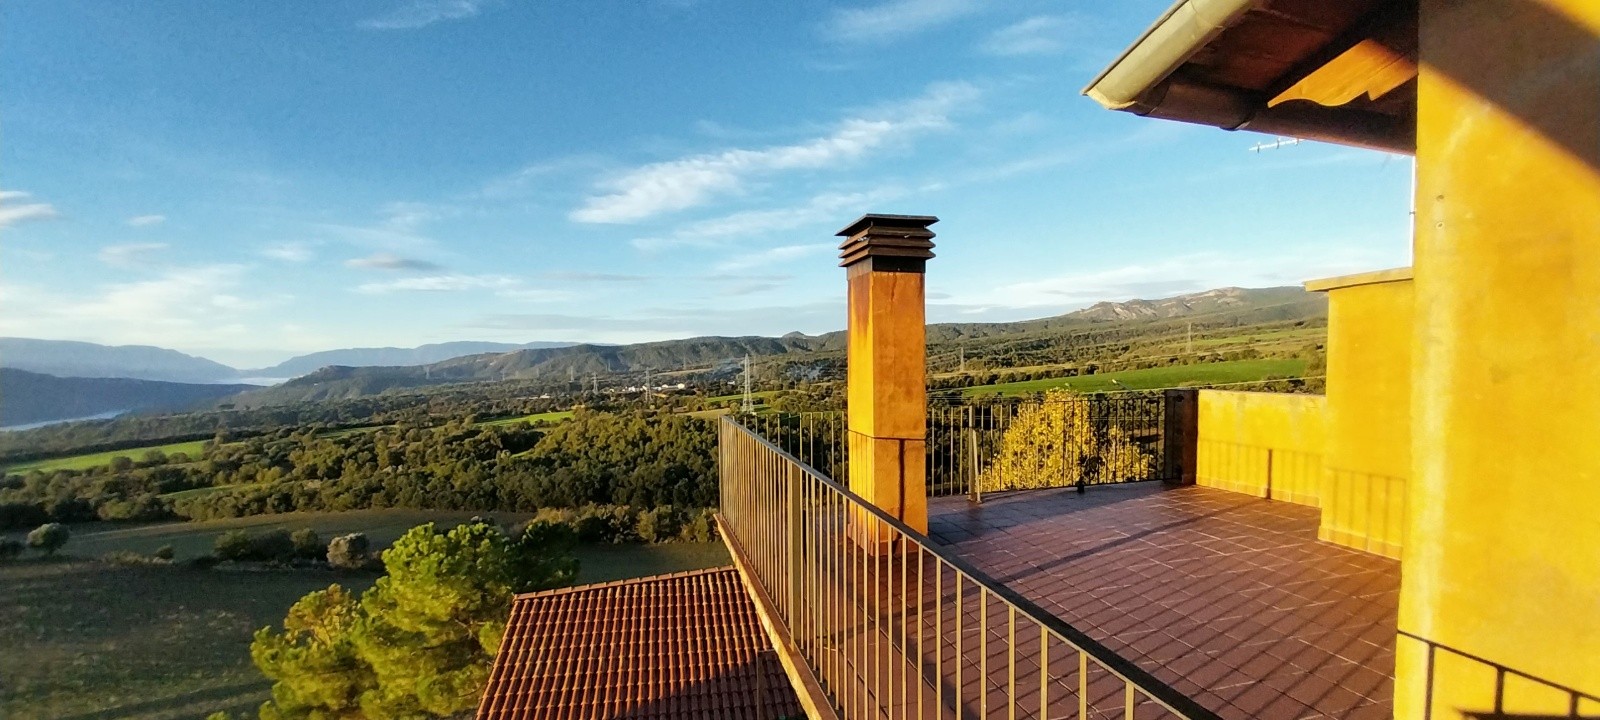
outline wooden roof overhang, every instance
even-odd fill
[[[1417,52],[1417,0],[1179,0],[1082,92],[1106,107],[1146,116],[1411,154],[1415,149]]]

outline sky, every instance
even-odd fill
[[[1163,297],[1222,286],[1262,287],[1410,263],[1409,158],[1315,143],[1251,151],[1271,138],[1107,112],[1079,91],[1163,10],[1168,0],[894,0],[750,2],[746,0],[164,0],[6,0],[0,17],[0,335],[165,346],[241,367],[261,367],[304,352],[344,347],[407,346],[454,340],[636,342],[695,336],[826,332],[844,327],[844,273],[837,265],[835,232],[865,212],[938,215],[936,250],[927,272],[930,321],[1004,321],[1054,315],[1104,300]]]

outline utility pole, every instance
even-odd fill
[[[1186,355],[1193,355],[1192,346],[1192,321],[1187,322],[1186,341]]]
[[[645,375],[644,390],[648,403],[648,407],[653,408],[654,404],[653,402],[654,398],[651,385],[651,369],[647,367],[645,370]]]
[[[591,378],[592,394],[599,395],[598,384],[598,380],[597,375],[591,373]]]
[[[959,347],[959,372],[965,373],[965,366],[964,345]]]
[[[743,401],[741,409],[742,413],[750,414],[754,413],[755,407],[752,394],[751,375],[751,359],[749,354],[747,353],[744,360],[743,371]]]

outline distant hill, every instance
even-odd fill
[[[232,400],[242,405],[259,406],[296,402],[353,398],[385,392],[452,383],[526,379],[562,380],[587,378],[590,374],[635,373],[648,369],[661,372],[685,369],[714,369],[731,375],[745,354],[760,357],[807,353],[843,353],[847,342],[844,331],[812,336],[792,332],[781,337],[705,337],[617,346],[577,345],[462,356],[430,364],[409,366],[327,367],[277,386],[253,391]],[[1010,323],[934,324],[926,330],[930,345],[959,342],[998,343],[1033,342],[1032,338],[1056,337],[1103,328],[1135,333],[1146,332],[1186,318],[1212,326],[1249,325],[1326,316],[1326,298],[1295,287],[1256,289],[1226,288],[1163,299],[1104,303],[1054,317]]]
[[[8,426],[84,417],[110,412],[184,409],[211,403],[217,399],[251,389],[255,386],[226,384],[194,384],[118,378],[59,377],[9,368],[0,368],[0,425]]]
[[[239,375],[234,368],[207,359],[189,355],[173,350],[147,346],[110,346],[84,342],[30,339],[26,338],[0,338],[0,367],[63,377],[84,378],[119,378],[196,383],[218,382],[236,379]]]
[[[551,342],[535,342],[520,344],[470,341],[462,341],[423,345],[413,348],[353,348],[324,351],[298,356],[271,367],[242,371],[246,377],[293,378],[330,366],[362,367],[377,366],[415,366],[439,362],[459,357],[489,353],[500,353],[523,349],[568,347],[573,343]]]

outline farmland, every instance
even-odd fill
[[[149,452],[158,451],[168,455],[179,453],[198,459],[201,455],[205,440],[192,441],[158,445],[129,449],[91,453],[48,459],[24,462],[6,467],[5,473],[19,473],[32,470],[49,471],[61,469],[70,469],[79,470],[109,464],[114,457],[121,456],[136,460],[141,459]]]
[[[453,525],[471,517],[472,513],[375,510],[338,513],[302,513],[190,523],[167,523],[116,527],[101,523],[80,526],[58,559],[0,563],[0,646],[8,649],[0,655],[0,717],[191,719],[222,709],[252,716],[270,687],[250,663],[247,650],[254,630],[281,621],[287,608],[303,595],[336,582],[359,591],[370,585],[376,575],[305,569],[266,571],[231,569],[198,570],[183,566],[117,566],[89,559],[118,549],[148,554],[163,545],[173,545],[180,560],[208,553],[216,537],[227,530],[313,527],[325,538],[345,532],[367,532],[377,546],[387,545],[412,526],[430,521]],[[580,582],[595,582],[727,564],[728,558],[720,542],[648,545],[592,545],[579,547]],[[495,514],[495,520],[508,524],[526,516]]]

